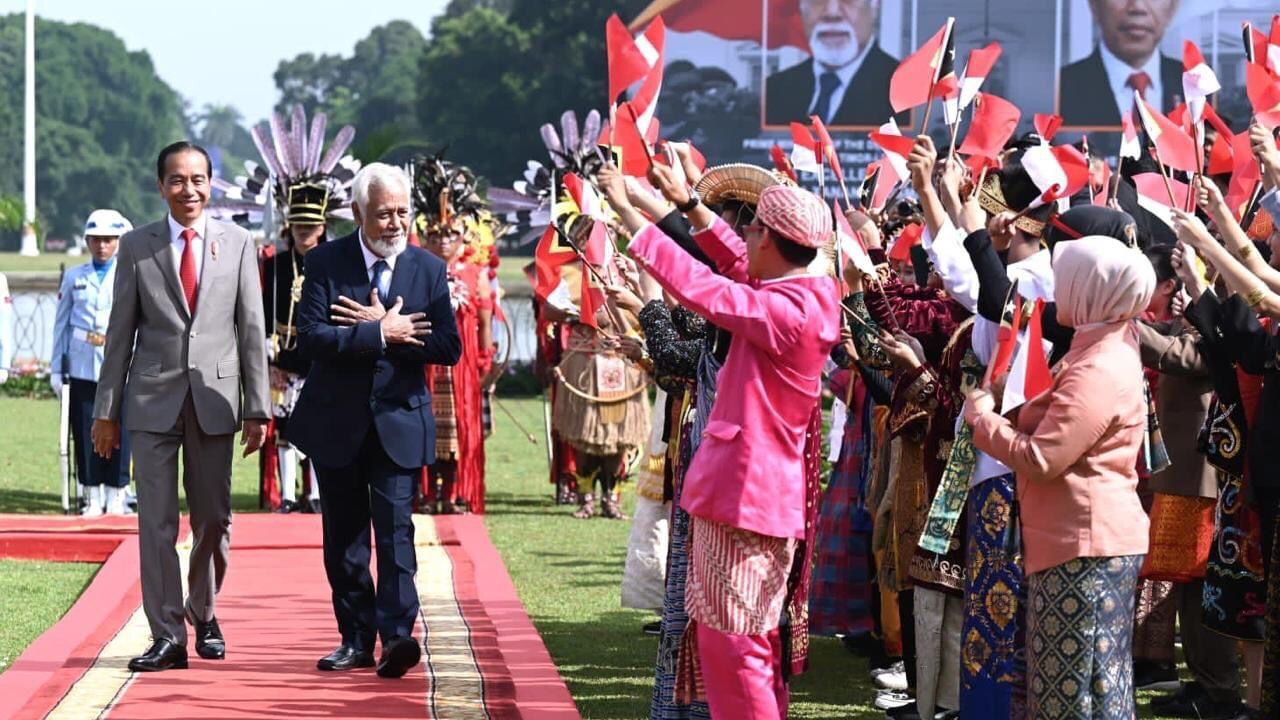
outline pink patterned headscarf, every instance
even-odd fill
[[[757,218],[759,222],[799,245],[810,248],[819,248],[830,239],[833,229],[830,209],[812,193],[797,187],[777,185],[765,189],[761,194],[757,209]]]

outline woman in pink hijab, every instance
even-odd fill
[[[1137,338],[1130,324],[1147,306],[1156,285],[1154,271],[1143,254],[1105,236],[1092,236],[1056,245],[1053,260],[1058,322],[1075,329],[1070,351],[1057,366],[1051,389],[1023,405],[1010,419],[997,413],[991,392],[974,390],[967,405],[975,445],[1015,471],[1029,588],[1028,627],[1028,715],[1042,720],[1134,717],[1131,649],[1136,581],[1148,544],[1148,520],[1138,499],[1135,459],[1140,451],[1148,417]]]

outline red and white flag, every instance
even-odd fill
[[[1052,379],[1042,341],[1041,320],[1045,303],[1044,299],[1036,299],[1026,326],[1026,336],[1015,355],[1005,384],[1001,407],[1001,413],[1007,413],[1044,393],[1052,387]]]
[[[885,152],[887,158],[897,179],[904,180],[910,177],[907,163],[907,159],[914,144],[913,139],[902,136],[895,120],[891,120],[882,126],[879,131],[870,133],[870,139]]]
[[[1056,114],[1036,113],[1033,118],[1033,124],[1038,135],[1039,134],[1044,143],[1050,143],[1063,123],[1062,117]]]
[[[944,97],[950,93],[956,84],[954,77],[954,40],[953,36],[954,18],[948,18],[943,27],[917,50],[898,64],[890,79],[890,103],[895,113],[904,111],[925,104],[935,97]],[[946,82],[947,70],[950,70],[951,80]]]
[[[610,105],[619,101],[620,96],[629,88],[647,75],[653,64],[638,44],[616,13],[611,15],[606,24],[606,42],[608,66],[609,100]],[[647,40],[646,45],[652,48],[652,42]]]
[[[1280,74],[1280,14],[1274,15],[1273,16],[1270,28],[1266,54],[1266,63],[1269,69],[1274,73]]]
[[[1016,129],[1021,117],[1021,111],[1016,105],[998,96],[987,93],[978,93],[973,117],[965,138],[958,152],[970,156],[980,156],[994,162]]]
[[[1136,128],[1129,113],[1122,116],[1122,139],[1118,154],[1122,158],[1128,158],[1136,160],[1140,159],[1141,153],[1141,145]]]
[[[963,76],[960,81],[959,96],[959,109],[963,110],[971,104],[1002,53],[1002,46],[997,42],[991,42],[986,47],[970,51]]]
[[[1270,130],[1280,126],[1280,78],[1257,64],[1248,64],[1246,68],[1246,91],[1255,116],[1259,123]]]
[[[1189,172],[1196,172],[1198,168],[1196,146],[1191,137],[1180,127],[1166,116],[1155,110],[1134,90],[1135,105],[1143,128],[1156,147],[1159,160],[1168,167]]]
[[[1187,209],[1190,192],[1190,188],[1187,184],[1172,178],[1167,178],[1169,183],[1167,187],[1159,173],[1151,172],[1136,174],[1132,178],[1139,197],[1139,202],[1160,217],[1171,217],[1170,192],[1172,192],[1174,202],[1179,209]]]
[[[1199,124],[1204,121],[1204,110],[1209,96],[1221,90],[1221,86],[1216,75],[1204,59],[1197,45],[1192,40],[1185,40],[1184,45],[1183,61],[1184,67],[1182,81],[1184,96],[1193,123]]]
[[[811,119],[816,136],[820,146],[820,150],[826,163],[831,167],[838,181],[844,183],[844,178],[838,155],[832,138],[825,125],[819,116],[813,115]]]
[[[792,165],[790,160],[785,153],[780,145],[775,142],[771,148],[770,153],[775,169],[779,172],[783,173],[793,181],[798,183],[798,178]]]
[[[793,144],[791,155],[791,164],[796,172],[821,173],[822,169],[820,158],[822,153],[818,142],[804,124],[797,122],[790,123]]]
[[[1026,150],[1022,157],[1022,166],[1042,194],[1028,205],[1033,209],[1061,199],[1068,198],[1083,189],[1089,180],[1088,161],[1075,147],[1068,145],[1050,147],[1046,145],[1037,145]]]
[[[875,268],[868,254],[860,234],[853,231],[838,203],[833,198],[832,209],[835,215],[838,246],[845,262],[851,264],[865,275],[875,275]]]
[[[655,117],[664,74],[665,26],[660,15],[634,43],[649,66],[640,86],[631,102],[636,109],[638,116],[636,123],[641,133],[647,137],[656,137],[656,132],[650,134],[651,126],[655,126]]]

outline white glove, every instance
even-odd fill
[[[52,373],[50,376],[50,384],[54,394],[56,395],[60,395],[64,384],[63,374],[58,373]]]

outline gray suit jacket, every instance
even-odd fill
[[[194,319],[189,312],[172,255],[167,218],[131,231],[121,238],[113,305],[94,410],[96,419],[118,420],[123,412],[129,431],[166,432],[173,428],[189,391],[203,432],[207,434],[230,434],[238,430],[242,418],[269,420],[269,389],[262,295],[254,243],[248,233],[236,225],[208,218]]]

